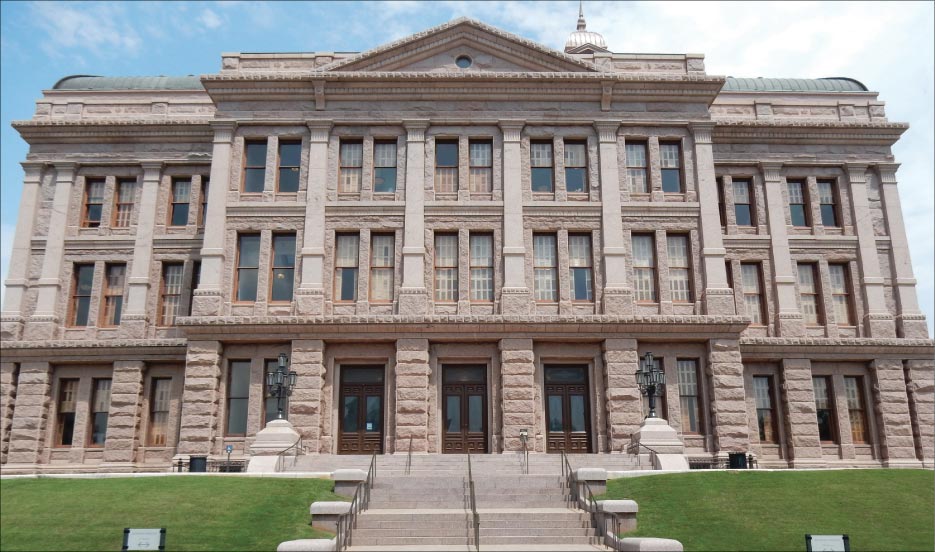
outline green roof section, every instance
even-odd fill
[[[722,91],[728,91],[749,92],[753,91],[776,92],[865,92],[869,89],[857,80],[845,77],[837,77],[813,79],[789,78],[742,78],[728,77]]]
[[[186,76],[151,76],[129,77],[110,77],[86,75],[73,75],[62,78],[53,86],[53,90],[204,90],[199,76],[190,75]]]

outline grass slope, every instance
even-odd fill
[[[0,550],[120,550],[124,527],[167,528],[167,549],[181,551],[212,550],[273,550],[284,540],[329,536],[309,526],[308,508],[311,502],[318,500],[340,500],[331,490],[333,484],[331,480],[227,477],[156,477],[101,479],[20,479],[0,481]]]
[[[658,475],[609,481],[608,492],[601,498],[634,499],[639,504],[638,531],[625,536],[655,536],[680,540],[687,551],[805,551],[805,534],[849,534],[851,551],[932,551],[935,546],[933,530],[933,490],[935,475],[932,471],[891,469],[781,472],[739,471]]]

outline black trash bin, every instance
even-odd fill
[[[729,453],[729,469],[747,469],[747,461],[746,454],[742,452],[736,453]]]
[[[207,456],[191,456],[189,463],[189,472],[198,472],[200,473],[207,472]]]

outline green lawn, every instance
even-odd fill
[[[331,490],[334,484],[331,480],[228,477],[173,477],[101,479],[9,479],[0,481],[0,550],[81,550],[120,551],[124,527],[156,528],[167,527],[167,550],[274,550],[280,542],[293,539],[324,537],[329,535],[310,527],[308,510],[311,502],[319,500],[340,500]]]
[[[746,471],[675,474],[610,480],[605,498],[627,498],[636,500],[639,506],[638,531],[625,536],[651,536],[678,539],[688,551],[805,551],[805,534],[849,534],[851,551],[932,551],[935,546],[933,531],[933,491],[935,476],[931,470],[857,470],[766,472]]]

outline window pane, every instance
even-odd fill
[[[733,186],[734,198],[735,204],[750,204],[750,189],[749,182],[742,180],[733,180]]]
[[[265,169],[261,168],[247,168],[245,170],[244,193],[260,193],[264,190]]]
[[[545,374],[544,379],[546,383],[585,383],[586,379],[586,369],[580,366],[548,366],[545,370]]]
[[[77,284],[77,295],[90,295],[93,287],[93,277],[94,269],[93,265],[78,265],[76,278]]]
[[[435,248],[436,266],[443,267],[456,267],[458,264],[458,235],[437,235],[435,239]]]
[[[568,235],[569,253],[569,264],[573,267],[588,267],[592,266],[591,250],[590,239],[590,235]]]
[[[835,204],[833,183],[828,181],[818,181],[817,185],[819,197],[819,202],[822,204]]]
[[[100,222],[102,214],[102,204],[91,204],[89,203],[87,207],[87,221],[89,227],[97,227]]]
[[[265,166],[267,151],[267,142],[254,142],[246,144],[246,166]]]
[[[378,142],[374,144],[374,167],[392,168],[396,168],[397,162],[397,146],[395,142]]]
[[[628,167],[647,167],[646,158],[646,143],[626,143],[626,163]]]
[[[105,180],[89,180],[87,183],[87,203],[102,203],[104,198],[105,184]]]
[[[386,168],[378,167],[374,169],[374,180],[373,189],[374,193],[392,193],[396,191],[396,167]]]
[[[336,287],[339,291],[339,295],[338,300],[345,301],[356,301],[357,297],[357,268],[338,268],[336,275]]]
[[[362,162],[363,146],[361,142],[342,142],[340,145],[340,163],[341,167],[362,167]]]
[[[336,267],[357,267],[359,254],[359,235],[338,235],[336,239]]]
[[[815,293],[816,289],[814,279],[814,273],[813,266],[809,264],[798,264],[798,280],[801,293]]]
[[[838,225],[835,207],[834,205],[830,205],[822,204],[821,207],[822,225],[830,227],[837,227]]]
[[[370,432],[375,432],[379,433],[381,431],[382,409],[382,398],[378,396],[367,396],[365,400],[366,402],[366,406],[365,431]]]
[[[172,205],[172,212],[170,226],[187,226],[189,210],[189,203],[177,203]]]
[[[469,145],[470,159],[470,167],[488,167],[492,166],[492,144],[489,142],[475,142],[471,141]]]
[[[680,148],[679,144],[660,144],[661,167],[664,169],[671,168],[680,168]]]
[[[436,141],[436,166],[445,167],[458,167],[458,141]]]
[[[301,142],[279,142],[280,167],[299,167],[301,162]]]
[[[669,264],[670,267],[685,268],[689,266],[688,247],[688,240],[687,236],[676,236],[667,236],[667,248]]]
[[[531,188],[533,192],[540,192],[549,193],[553,191],[552,176],[552,168],[539,168],[533,167],[531,171],[532,183]]]
[[[587,192],[586,179],[586,169],[582,168],[566,168],[565,172],[566,180],[566,189],[568,193],[582,192]]]
[[[534,235],[534,258],[536,267],[552,267],[557,265],[556,258],[556,238],[554,235],[540,234]]]
[[[676,169],[662,169],[662,188],[664,192],[671,193],[681,193],[681,186],[680,171]]]
[[[492,236],[488,235],[479,235],[471,234],[470,239],[471,252],[470,250],[471,260],[470,262],[472,266],[493,266]]]
[[[373,269],[371,276],[371,291],[372,295],[371,299],[374,301],[390,301],[393,299],[394,279],[394,273],[392,268],[383,268],[379,269]]]
[[[461,397],[458,395],[446,395],[446,431],[451,432],[461,432]]]
[[[274,235],[273,240],[273,262],[274,266],[285,267],[295,267],[296,235]]]
[[[565,429],[563,425],[562,396],[561,395],[549,395],[548,398],[549,432],[561,432]]]
[[[634,266],[639,267],[652,267],[655,265],[654,258],[655,255],[653,239],[651,236],[643,235],[634,235],[632,238]]]
[[[631,193],[648,193],[648,187],[645,169],[640,169],[630,168],[628,171],[628,176]]]
[[[804,187],[803,182],[793,181],[791,182],[787,182],[787,188],[789,196],[789,202],[792,204],[805,204],[804,195]]]
[[[479,432],[483,431],[483,397],[478,395],[472,395],[468,397],[468,431],[473,432]]]
[[[345,396],[344,399],[342,420],[343,418],[342,430],[347,433],[358,431],[359,407],[359,396]]]
[[[87,296],[76,298],[75,311],[75,319],[74,326],[87,326],[88,322],[90,302],[90,297]]]
[[[586,419],[585,414],[585,397],[582,395],[569,395],[569,399],[571,431],[576,432],[582,432],[586,431],[585,424]]]
[[[551,168],[553,166],[552,145],[551,143],[535,142],[530,145],[530,159],[532,167],[547,167]]]
[[[374,235],[372,239],[371,247],[372,265],[376,267],[390,267],[394,266],[394,255],[395,237],[391,235]]]
[[[804,205],[798,205],[794,204],[790,206],[791,221],[794,227],[795,226],[803,227],[808,226],[805,211]]]
[[[256,296],[258,279],[257,278],[258,269],[248,269],[244,268],[239,270],[237,297],[237,301],[256,301]]]
[[[572,288],[572,300],[581,301],[593,301],[593,293],[591,273],[591,268],[571,268]]]
[[[271,293],[271,301],[291,301],[293,297],[294,279],[294,269],[278,268],[273,270],[273,279]]]
[[[299,178],[300,172],[298,167],[279,168],[279,192],[286,193],[294,193],[298,191],[299,185]]]

